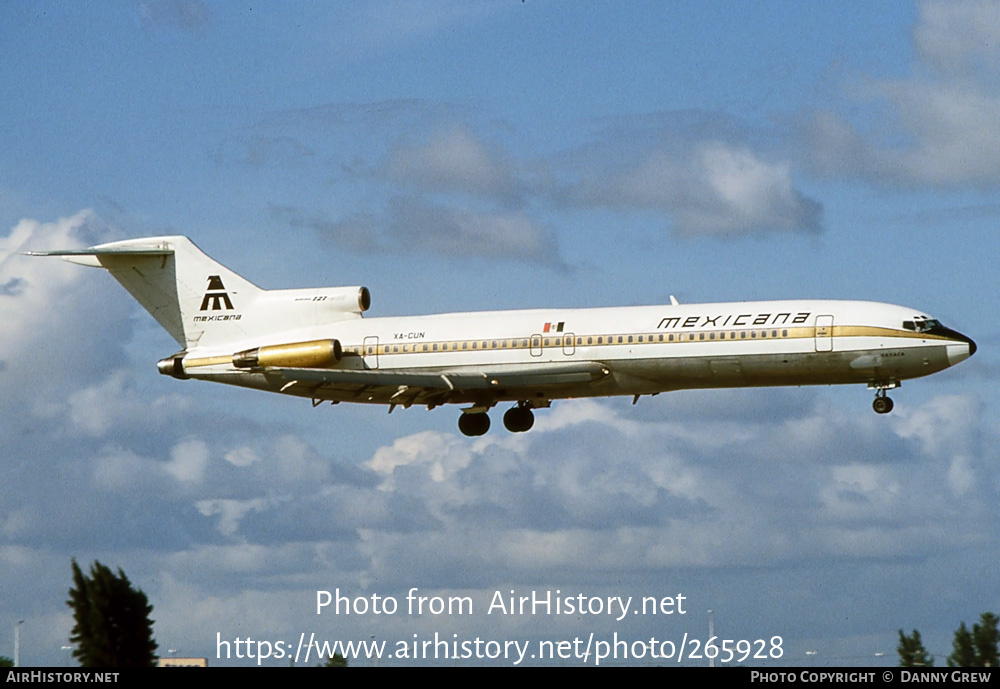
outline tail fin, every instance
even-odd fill
[[[188,237],[167,236],[113,242],[81,250],[36,252],[32,255],[59,256],[71,262],[106,269],[171,335],[187,352],[197,347],[234,351],[238,348],[315,339],[306,331],[317,326],[358,317],[369,308],[371,297],[367,288],[359,286],[280,290],[263,290],[207,256]]]
[[[185,350],[200,346],[220,345],[246,339],[249,334],[239,321],[264,291],[204,254],[189,238],[181,236],[167,236],[114,242],[82,250],[41,252],[34,255],[60,256],[71,262],[106,269],[170,334]]]

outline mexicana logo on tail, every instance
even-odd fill
[[[223,284],[220,276],[216,275],[208,278],[209,284],[200,307],[200,311],[204,311],[209,310],[209,304],[211,300],[211,310],[223,310],[223,302],[225,310],[230,310],[234,309],[233,305]]]

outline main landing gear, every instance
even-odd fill
[[[516,406],[508,410],[503,417],[503,422],[506,429],[513,433],[525,432],[531,429],[534,423],[533,406],[527,402],[519,402]],[[489,430],[491,423],[488,415],[485,410],[480,408],[474,411],[466,411],[461,414],[458,421],[459,430],[466,436],[482,436]]]
[[[887,396],[887,390],[898,387],[900,383],[886,383],[888,384],[871,385],[868,387],[876,389],[876,396],[873,402],[873,409],[878,414],[886,414],[892,411],[894,404],[892,399]]]
[[[489,429],[491,424],[487,412],[479,412],[461,413],[458,423],[459,429],[465,436],[483,436]]]
[[[534,421],[534,416],[530,404],[522,402],[505,413],[503,418],[504,426],[511,432],[526,432],[532,428]]]

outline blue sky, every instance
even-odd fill
[[[422,2],[254,4],[173,2],[5,3],[0,11],[0,449],[9,478],[0,490],[0,654],[12,652],[13,621],[21,619],[25,663],[65,664],[71,558],[122,567],[151,597],[160,648],[214,658],[216,635],[279,639],[314,631],[325,637],[398,640],[437,632],[490,638],[557,639],[589,634],[674,638],[706,631],[708,608],[724,638],[784,638],[782,664],[892,664],[898,628],[919,628],[933,653],[948,654],[952,629],[997,607],[997,418],[995,289],[1000,176],[1000,12],[991,2],[695,3]],[[462,437],[452,409],[311,408],[307,402],[165,378],[153,366],[175,344],[105,273],[19,254],[155,234],[186,234],[211,255],[265,288],[366,284],[373,293],[372,316],[508,308],[592,306],[785,298],[865,299],[910,305],[975,338],[980,352],[958,368],[902,387],[890,417],[875,417],[864,387],[680,392],[631,405],[627,399],[558,402],[526,436]],[[486,602],[494,590],[555,590],[599,596],[685,594],[691,612],[671,619],[445,618],[316,616],[311,605],[319,588],[402,597],[412,585],[432,595],[459,592]]]

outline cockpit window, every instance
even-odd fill
[[[912,320],[903,321],[903,327],[904,329],[916,332],[926,332],[934,328],[940,327],[939,321],[922,317],[916,317]]]

